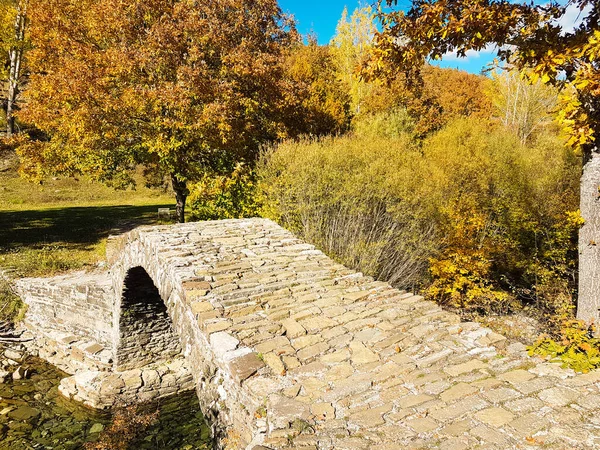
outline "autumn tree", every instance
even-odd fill
[[[578,317],[587,320],[600,318],[600,204],[597,200],[600,182],[600,157],[596,140],[600,134],[600,10],[594,0],[572,0],[563,5],[553,2],[538,5],[512,2],[505,0],[413,0],[410,8],[406,11],[394,9],[397,0],[380,1],[393,9],[380,8],[383,29],[376,34],[373,58],[367,70],[371,75],[382,76],[403,72],[415,79],[419,78],[419,69],[427,58],[439,59],[446,53],[454,51],[460,56],[465,56],[468,50],[481,50],[489,45],[497,46],[500,59],[509,62],[522,71],[527,80],[555,84],[565,92],[560,117],[565,130],[570,135],[569,144],[581,151],[585,163],[581,186],[581,213],[585,221],[579,236],[579,280]],[[570,29],[561,26],[561,19],[574,10],[579,13],[582,19],[579,25]]]
[[[4,107],[6,114],[6,135],[10,138],[15,130],[15,112],[18,108],[18,102],[26,77],[24,67],[25,53],[28,47],[28,41],[26,37],[26,30],[28,21],[27,14],[28,0],[0,0],[0,54],[5,63],[2,72],[2,77],[5,82],[5,92]]]
[[[421,77],[417,86],[402,72],[389,77],[384,83],[375,83],[370,96],[363,99],[363,113],[377,113],[399,107],[405,108],[415,122],[415,135],[424,137],[441,128],[451,120],[461,117],[477,117],[481,119],[488,119],[491,111],[491,103],[486,92],[487,78],[455,69],[441,68],[428,64],[424,64],[420,71]]]
[[[351,117],[351,97],[346,86],[337,76],[337,67],[330,46],[319,46],[312,37],[306,45],[299,43],[292,48],[283,62],[286,85],[285,93],[284,120],[288,136],[295,137],[302,135],[319,136],[342,133],[347,130]]]
[[[517,135],[523,145],[537,134],[552,125],[554,121],[552,113],[557,106],[558,94],[556,89],[541,82],[530,83],[522,78],[517,70],[492,71],[488,92],[494,107],[494,117],[507,129]]]
[[[235,161],[253,159],[261,142],[284,134],[280,119],[282,71],[278,60],[297,36],[274,0],[215,0],[204,2],[189,0],[39,0],[29,6],[33,49],[30,54],[32,76],[26,95],[27,102],[19,117],[43,131],[47,139],[23,141],[19,149],[25,174],[36,177],[51,173],[87,173],[94,179],[122,187],[132,183],[131,170],[142,163],[150,173],[168,174],[176,197],[178,221],[183,221],[189,182],[199,178],[208,170],[221,170],[235,166]]]
[[[357,69],[367,58],[370,52],[372,41],[376,31],[374,10],[370,7],[366,6],[354,10],[350,17],[345,7],[337,25],[336,32],[330,43],[331,51],[337,70],[337,78],[346,86],[352,101],[352,112],[355,116],[360,113],[362,104],[372,93],[374,85],[367,82],[358,75]]]

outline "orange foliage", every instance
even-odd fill
[[[404,106],[416,121],[415,131],[418,135],[423,136],[440,128],[453,119],[460,117],[472,117],[489,118],[491,110],[491,102],[485,91],[486,77],[470,74],[466,72],[452,69],[446,69],[428,65],[424,65],[421,71],[422,78],[418,80],[411,80],[401,73],[396,73],[388,84],[380,84],[374,91],[373,95],[365,101],[365,111],[370,112],[379,112],[398,106]]]
[[[239,0],[219,0],[208,2],[188,0],[43,0],[30,4],[32,47],[29,57],[32,74],[25,106],[20,115],[21,120],[33,124],[45,133],[46,139],[25,143],[21,150],[27,172],[84,172],[99,180],[125,185],[132,182],[128,174],[137,163],[154,167],[171,177],[179,201],[187,195],[186,183],[202,176],[207,167],[220,169],[234,160],[255,157],[260,142],[285,135],[279,112],[283,103],[281,57],[297,36],[284,17],[275,0],[260,0],[242,5]]]

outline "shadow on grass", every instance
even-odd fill
[[[22,250],[26,248],[38,248],[56,243],[72,248],[84,249],[96,244],[109,235],[116,232],[115,228],[122,232],[140,225],[158,223],[157,208],[173,206],[172,205],[155,205],[131,206],[110,206],[70,207],[40,210],[10,211],[0,211],[0,253],[17,249]]]

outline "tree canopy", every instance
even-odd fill
[[[580,209],[584,224],[579,231],[579,263],[578,318],[597,321],[600,317],[600,250],[596,243],[600,232],[600,206],[598,199],[600,172],[600,155],[597,140],[600,134],[600,11],[595,0],[571,0],[562,5],[552,1],[541,5],[517,3],[506,0],[413,0],[409,11],[379,9],[384,29],[376,35],[373,56],[367,69],[368,74],[389,76],[399,71],[404,72],[419,85],[421,64],[428,58],[438,59],[448,52],[454,51],[460,56],[465,56],[468,50],[480,50],[489,45],[495,45],[500,58],[521,71],[523,77],[533,83],[537,81],[557,85],[562,91],[558,117],[568,137],[568,145],[582,153],[585,164],[581,184]],[[581,23],[569,28],[562,23],[568,13],[574,11],[580,15]],[[397,0],[381,0],[380,5],[394,6]]]
[[[600,72],[599,68],[600,46],[599,11],[592,0],[572,0],[563,5],[553,2],[540,5],[510,2],[505,0],[413,0],[409,11],[379,9],[384,29],[376,34],[374,56],[370,63],[368,72],[377,75],[388,75],[401,71],[415,75],[426,58],[438,59],[448,52],[455,51],[458,56],[465,56],[468,50],[481,50],[489,45],[496,45],[500,58],[525,71],[524,75],[534,82],[538,80],[568,88],[563,101],[561,117],[564,128],[570,135],[569,144],[582,148],[588,155],[592,148],[600,121]],[[576,8],[584,19],[571,30],[563,28],[560,22],[570,8]],[[384,0],[388,7],[395,5],[397,0]]]
[[[131,183],[130,171],[138,164],[143,164],[152,172],[169,175],[177,198],[177,216],[183,222],[188,182],[198,178],[208,169],[219,169],[235,160],[254,157],[261,142],[285,135],[279,115],[282,107],[280,57],[298,37],[274,0],[243,1],[239,0],[215,0],[204,2],[189,0],[41,0],[30,5],[31,37],[34,47],[30,53],[31,83],[26,93],[27,103],[20,115],[22,120],[33,124],[46,134],[46,140],[22,139],[19,150],[27,174],[37,177],[50,172],[87,173],[95,179],[121,186]]]

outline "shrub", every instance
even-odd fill
[[[191,186],[188,202],[191,210],[191,218],[198,220],[211,220],[250,217],[255,217],[258,213],[258,207],[255,197],[255,174],[245,165],[239,163],[229,175],[206,174],[200,181]]]
[[[429,257],[435,253],[437,246],[435,225],[431,220],[431,206],[426,195],[420,195],[418,191],[426,187],[415,175],[416,166],[420,164],[419,152],[406,134],[400,134],[395,138],[359,135],[294,142],[285,142],[265,153],[259,166],[259,190],[262,200],[262,214],[277,221],[346,265],[378,278],[387,280],[399,287],[412,287],[423,279]]]
[[[357,117],[353,122],[353,129],[356,135],[368,137],[380,137],[396,139],[400,138],[404,135],[412,135],[414,132],[414,121],[410,116],[405,108],[397,107],[387,111],[369,114],[365,114]]]
[[[518,137],[502,128],[466,120],[453,122],[423,143],[423,156],[430,170],[430,181],[440,193],[439,207],[442,212],[440,227],[445,237],[442,252],[431,261],[431,274],[433,283],[427,293],[438,301],[451,303],[456,306],[481,308],[506,312],[516,305],[510,298],[519,299],[522,304],[533,305],[541,312],[553,314],[565,304],[570,304],[574,286],[578,220],[578,188],[579,160],[563,146],[557,136],[547,135],[531,145],[523,145]]]
[[[600,367],[600,339],[595,336],[595,326],[587,324],[582,321],[573,319],[569,313],[561,314],[559,333],[554,338],[547,334],[540,337],[532,346],[528,347],[528,352],[530,356],[537,355],[549,359],[553,362],[559,362],[565,368],[569,367],[578,372],[586,373],[593,369]]]
[[[420,142],[410,136],[410,128],[397,110],[384,121],[385,115],[363,116],[355,122],[356,134],[341,137],[283,143],[263,154],[258,170],[262,213],[297,233],[346,265],[404,288],[425,287],[424,292],[439,303],[475,312],[507,313],[523,306],[532,307],[541,314],[550,316],[571,303],[574,290],[579,219],[577,210],[580,161],[555,135],[544,133],[525,145],[515,134],[491,123],[466,119],[452,121],[440,131]],[[375,132],[368,132],[369,124],[375,125]],[[394,113],[401,119],[394,123]]]

